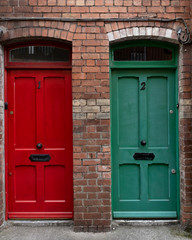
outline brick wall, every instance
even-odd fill
[[[33,17],[37,16],[52,17],[63,17],[86,18],[107,18],[111,17],[118,18],[127,18],[140,16],[170,18],[181,17],[186,18],[190,11],[190,0],[126,0],[1,0],[0,5],[1,6],[0,10],[1,16],[8,16],[12,17],[25,16]]]
[[[3,44],[12,41],[41,38],[56,40],[66,40],[72,42],[72,53],[73,117],[74,198],[74,226],[76,231],[101,231],[110,229],[111,221],[111,172],[110,163],[111,159],[110,150],[110,104],[109,95],[110,91],[109,84],[109,42],[136,39],[150,38],[167,41],[177,42],[177,36],[175,30],[182,23],[142,22],[116,22],[112,23],[98,22],[81,22],[73,23],[57,21],[10,21],[2,20],[0,24],[6,28],[2,40]],[[192,25],[190,6],[190,0],[67,0],[0,0],[0,17],[39,17],[84,18],[119,18],[148,17],[169,18],[182,17],[187,20],[188,26]],[[191,195],[192,177],[192,144],[191,125],[192,121],[191,108],[191,45],[180,47],[179,77],[180,117],[179,121],[180,127],[180,157],[181,179],[181,218],[184,223],[192,218],[192,199]],[[3,162],[3,146],[2,109],[3,105],[0,101],[0,118],[1,161]],[[2,184],[0,184],[0,221],[2,221],[3,210],[2,206],[3,196]],[[3,98],[3,87],[0,93],[0,100]],[[2,69],[2,53],[0,49],[0,58]]]

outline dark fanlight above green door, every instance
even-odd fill
[[[161,42],[155,42],[150,40],[147,40],[143,41],[133,41],[119,44],[111,46],[110,57],[110,67],[113,68],[148,68],[146,67],[153,68],[153,67],[160,68],[177,68],[177,46],[169,43]]]

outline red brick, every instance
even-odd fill
[[[78,192],[82,192],[82,187],[78,186],[74,186],[73,189],[74,193]]]
[[[160,6],[161,4],[161,0],[155,0],[157,1],[152,1],[152,6]]]
[[[164,6],[169,6],[171,2],[170,0],[161,0],[161,5]]]
[[[101,200],[97,199],[98,200],[89,199],[88,200],[84,200],[84,205],[87,206],[101,205]]]
[[[88,174],[84,174],[84,178],[87,179],[91,179],[98,178],[99,174],[97,173],[86,173]]]
[[[12,13],[13,11],[12,7],[5,6],[7,7],[0,7],[0,13]]]
[[[152,2],[151,0],[143,0],[143,6],[151,6]]]
[[[90,7],[90,12],[95,12],[98,13],[96,12],[101,13],[107,13],[109,11],[108,7],[101,6],[103,7]]]
[[[46,0],[48,1],[48,5],[56,5],[56,0]]]
[[[111,178],[111,173],[110,172],[106,173],[108,172],[104,172],[103,174],[102,172],[102,177],[105,178]]]
[[[47,0],[38,0],[38,6],[46,6],[47,4]]]
[[[9,5],[9,1],[7,0],[1,0],[1,6],[8,6]]]
[[[123,13],[127,12],[127,7],[109,7],[109,11],[112,13],[120,12],[122,13],[125,12]]]
[[[84,192],[92,192],[90,193],[95,192],[100,192],[101,190],[101,188],[97,186],[93,187],[95,186],[86,186],[88,187],[84,187]]]
[[[29,0],[29,5],[32,5],[33,6],[37,5],[37,0]]]
[[[98,171],[101,172],[110,172],[111,170],[110,166],[98,166]]]
[[[68,7],[61,7],[63,8],[59,7],[52,7],[51,9],[53,10],[51,10],[53,13],[57,12],[61,12],[62,13],[63,11],[67,11],[66,12],[70,10],[70,8]]]
[[[133,0],[133,5],[136,6],[141,6],[142,4],[142,0]]]
[[[100,55],[97,53],[83,53],[82,56],[83,59],[100,59]]]
[[[75,158],[86,158],[86,153],[74,153],[73,156]]]
[[[89,12],[89,8],[87,7],[71,7],[71,12],[73,13],[74,12],[78,12],[82,13]]]
[[[57,5],[60,6],[66,6],[66,0],[57,0]]]
[[[84,146],[82,150],[84,152],[96,152],[100,151],[100,146]]]
[[[184,10],[184,8],[182,7],[166,7],[166,10],[169,14],[169,12],[172,13],[179,12],[177,13],[182,13]]]
[[[104,4],[104,0],[95,0],[95,6],[103,6]]]
[[[147,7],[147,11],[151,13],[158,12],[164,12],[164,8],[162,7]]]
[[[82,72],[99,72],[100,71],[100,67],[95,67],[97,66],[94,67],[90,66],[92,67],[88,66],[86,67],[82,67]]]
[[[146,7],[128,7],[128,12],[135,12],[142,13],[146,12]]]
[[[46,12],[50,12],[51,11],[51,7],[33,7],[33,12],[41,12],[39,13]],[[31,11],[32,11],[32,10],[31,9]]]

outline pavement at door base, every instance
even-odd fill
[[[179,225],[175,225],[173,226],[129,226],[123,226],[115,227],[111,232],[99,233],[94,233],[74,232],[72,227],[60,226],[33,227],[17,226],[8,226],[1,230],[0,235],[0,240],[104,240],[108,239],[113,240],[183,240],[192,239],[192,233],[187,232],[183,231]]]

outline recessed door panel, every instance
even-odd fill
[[[156,76],[154,77],[148,77],[147,80],[147,110],[148,108],[147,116],[148,122],[147,120],[148,130],[148,146],[151,147],[168,147],[169,139],[169,133],[168,129],[169,115],[169,85],[168,78],[163,76]],[[157,132],[160,132],[161,130],[161,134],[160,135],[159,133],[157,138]]]
[[[131,70],[119,70],[112,70],[112,142],[113,200],[113,217],[118,218],[173,218],[177,217],[176,204],[176,198],[177,181],[175,172],[176,166],[176,114],[175,91],[175,74],[174,70],[143,69]]]
[[[44,100],[45,106],[44,104],[45,120],[46,124],[45,125],[45,147],[48,148],[64,148],[66,139],[65,132],[65,116],[66,118],[65,105],[66,101],[65,100],[65,81],[64,77],[48,77],[44,78]]]
[[[128,164],[126,165],[121,165],[119,169],[119,176],[120,182],[119,180],[120,188],[120,194],[119,192],[120,197],[120,201],[129,200],[131,199],[138,200],[140,199],[140,165],[138,164]]]
[[[148,199],[151,200],[165,200],[169,201],[170,195],[170,189],[169,172],[169,168],[168,164],[150,164],[148,167],[148,192]]]
[[[118,131],[119,145],[123,147],[129,144],[129,146],[136,147],[138,146],[138,142],[139,120],[139,110],[138,112],[139,104],[139,96],[138,92],[139,86],[139,78],[133,77],[121,77],[118,79],[117,86],[117,97],[118,103],[117,108],[118,120],[117,118],[118,124]],[[129,114],[127,114],[128,109],[129,110]]]
[[[66,187],[67,181],[66,177],[65,168],[64,166],[45,166],[45,201],[61,201],[65,202],[66,194],[67,196]],[[61,190],[62,188],[62,192]]]
[[[7,112],[8,124],[8,189],[9,193],[8,202],[8,218],[72,218],[73,203],[72,172],[72,112],[71,79],[71,72],[67,70],[8,70],[8,99],[9,107]]]
[[[16,202],[21,201],[25,202],[28,201],[36,201],[37,194],[37,190],[36,171],[36,167],[34,166],[16,166],[15,171],[15,196]]]
[[[35,88],[36,88],[35,78],[33,77],[26,76],[26,78],[25,75],[22,77],[17,77],[13,80],[14,90],[14,99],[15,107],[11,114],[15,115],[14,116],[15,124],[15,144],[16,148],[33,148],[36,142],[36,92]]]

